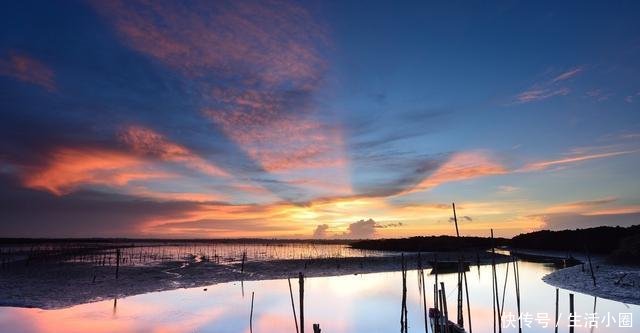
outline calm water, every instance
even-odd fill
[[[201,332],[248,332],[251,292],[255,292],[253,332],[295,332],[291,309],[287,279],[238,283],[229,283],[209,286],[205,292],[202,288],[185,289],[139,295],[117,300],[116,307],[113,300],[82,305],[60,310],[47,310],[12,308],[0,308],[0,331],[14,333],[59,332],[147,332],[166,333]],[[329,333],[364,332],[395,332],[399,331],[401,296],[401,272],[371,274],[316,278],[307,278],[305,285],[305,303],[306,331],[311,332],[311,323],[320,323],[323,331]],[[553,332],[555,289],[541,281],[541,277],[553,270],[541,264],[520,262],[522,306],[523,313],[530,313],[533,320],[530,328],[524,327],[524,332]],[[479,271],[474,266],[468,274],[474,332],[493,332],[490,266],[482,266]],[[637,328],[619,328],[619,313],[631,313],[633,319],[640,320],[640,307],[597,298],[596,307],[599,328],[576,327],[575,332],[638,332]],[[409,332],[425,332],[416,271],[408,271],[408,286]],[[594,297],[575,293],[576,314],[581,315],[577,324],[584,325],[584,314],[594,312]],[[451,318],[455,318],[456,293],[454,289],[457,274],[439,275],[448,288],[447,295]],[[560,332],[568,332],[568,291],[560,290]],[[510,273],[507,288],[505,316],[516,312],[513,277]],[[428,306],[432,304],[433,276],[427,275]],[[502,289],[506,265],[498,265],[500,289]],[[543,329],[544,320],[537,322],[536,317],[548,314],[550,325]],[[517,332],[515,328],[505,328],[502,332]]]

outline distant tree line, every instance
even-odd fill
[[[491,238],[479,237],[465,237],[443,236],[420,236],[400,239],[387,239],[365,240],[357,241],[352,244],[353,248],[369,250],[395,251],[416,252],[473,250],[482,250],[491,248],[492,242]],[[509,240],[504,238],[495,238],[493,242],[497,246],[501,246],[508,245]]]
[[[583,251],[587,250],[592,253],[607,254],[611,253],[617,249],[623,239],[633,235],[640,234],[640,225],[628,227],[609,227],[607,226],[583,229],[555,231],[545,230],[528,233],[519,235],[512,238],[511,243],[511,247],[547,250],[568,251]]]
[[[493,241],[496,246],[509,246],[513,248],[574,252],[609,255],[612,260],[619,262],[640,264],[640,225],[628,227],[599,227],[582,229],[555,231],[545,230],[518,235],[510,239],[496,237]],[[492,242],[491,238],[481,237],[428,236],[421,236],[399,239],[385,239],[363,240],[352,243],[353,248],[369,250],[396,251],[413,252],[475,250],[483,250],[491,248]]]

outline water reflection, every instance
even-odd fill
[[[59,310],[48,310],[16,308],[0,308],[0,327],[3,332],[19,333],[130,332],[181,333],[206,332],[249,332],[249,317],[251,298],[243,296],[244,292],[255,292],[253,316],[253,332],[296,332],[292,315],[288,281],[284,280],[249,281],[208,286],[206,291],[202,288],[185,289],[154,293],[87,304]],[[312,323],[320,323],[323,332],[335,333],[360,332],[394,332],[399,330],[402,280],[400,272],[334,277],[310,278],[305,281],[305,323],[310,333]],[[522,311],[532,316],[531,328],[523,327],[524,332],[552,332],[555,313],[555,289],[541,281],[541,277],[554,269],[541,264],[520,262],[520,278]],[[489,332],[493,331],[490,266],[472,266],[468,276],[474,332]],[[640,319],[640,307],[575,293],[575,307],[582,326],[585,322],[585,314],[595,312],[605,320],[608,313],[617,320],[619,313],[631,313],[636,319]],[[407,284],[408,323],[410,332],[424,332],[422,305],[418,287],[418,273],[409,270]],[[445,274],[438,277],[446,283],[450,318],[456,318],[457,312],[455,308],[457,274]],[[516,302],[513,275],[507,280],[503,320],[507,320],[509,314],[516,314]],[[561,290],[559,296],[560,321],[558,332],[568,332],[569,292]],[[606,328],[606,321],[595,328],[577,327],[574,332],[635,332],[634,328],[619,328],[617,321]],[[507,265],[501,264],[497,268],[502,290]],[[550,320],[546,328],[535,319],[539,313],[546,314]],[[425,274],[426,287],[433,286],[435,276]],[[502,332],[517,332],[517,322],[514,327],[504,328]],[[427,292],[427,305],[432,306],[431,293]],[[294,282],[294,294],[298,288]]]

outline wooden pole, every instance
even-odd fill
[[[439,325],[438,317],[439,315],[439,295],[438,291],[437,284],[434,284],[434,307],[436,310],[435,315],[436,315],[434,323],[434,332],[432,333],[438,333],[440,330],[438,325]]]
[[[575,317],[574,319],[575,314],[574,313],[574,294],[569,294],[570,312],[570,317],[569,329],[570,333],[574,333],[574,325],[575,327],[574,321]]]
[[[506,270],[505,279],[503,287],[502,303],[501,308],[501,314],[504,313],[505,300],[506,292],[506,288],[508,279],[509,271],[509,263],[507,263],[506,268],[507,266]]]
[[[299,333],[304,333],[304,277],[301,271],[299,274],[299,297],[300,317],[300,328]]]
[[[438,319],[438,323],[440,328],[440,333],[445,333],[445,327],[446,319],[444,319],[443,311],[444,307],[443,292],[440,288],[438,291],[440,306],[440,311]]]
[[[446,325],[448,325],[448,309],[446,299],[446,295],[445,286],[444,282],[440,282],[441,284],[442,298],[443,302],[442,304],[444,312],[445,324]]]
[[[428,333],[428,317],[427,310],[426,295],[425,284],[424,275],[424,271],[425,270],[421,269],[421,275],[420,273],[422,291],[423,297],[423,309],[424,315],[425,333]]]
[[[245,272],[244,271],[244,267],[246,259],[246,251],[243,252],[243,253],[241,265],[241,273]]]
[[[468,317],[469,323],[469,333],[472,331],[471,326],[471,319],[470,304],[466,274],[465,268],[460,264],[459,264],[458,281],[459,285],[458,286],[458,324],[463,327],[462,294],[462,279],[464,279],[465,289],[467,304]],[[453,212],[457,238],[461,237],[460,236],[457,221],[457,216],[455,208],[455,203],[452,203]],[[478,268],[478,274],[480,271],[479,256],[476,251]],[[459,263],[463,256],[461,254],[460,256]]]
[[[556,292],[555,309],[555,333],[558,333],[558,323],[559,317],[558,319],[559,313],[559,290],[560,289],[556,288]]]
[[[253,312],[254,296],[254,292],[252,292],[251,302],[250,319],[250,333],[252,333],[252,318]]]
[[[458,290],[457,299],[457,324],[463,328],[464,323],[463,314],[463,287],[462,289],[463,281],[463,272],[464,268],[463,267],[462,261],[459,257],[458,264],[458,275],[457,292]]]
[[[117,249],[116,250],[116,273],[115,271],[116,279],[120,278],[119,277],[119,268],[121,253],[119,248]]]
[[[520,318],[521,314],[521,304],[519,278],[519,267],[517,259],[514,256],[513,261],[515,285],[516,292],[517,310],[518,318]],[[522,333],[522,325],[521,320],[518,320],[518,329],[519,333]]]
[[[288,278],[288,282],[289,286],[291,303],[292,307],[293,316],[296,330],[296,333],[299,333],[299,331],[296,313],[295,310],[295,308],[293,296],[292,287],[291,283],[290,278]]]
[[[492,300],[493,320],[493,332],[496,333],[496,319],[495,300],[495,287],[493,281],[495,273],[492,267],[492,279],[491,283],[492,287]]]
[[[464,282],[465,286],[465,290],[467,306],[468,318],[468,323],[469,333],[472,333],[471,314],[470,304],[468,287],[466,275],[466,272],[463,272]]]
[[[595,277],[593,268],[589,252],[585,243],[585,249],[588,261],[591,274],[591,275],[593,282],[594,287],[596,287],[596,279]]]
[[[453,210],[454,216],[454,221],[456,229],[456,233],[457,237],[460,237],[458,226],[457,219],[457,217],[455,209],[455,203],[452,203]]]
[[[406,333],[408,329],[407,326],[407,305],[406,307],[407,295],[406,275],[407,273],[406,267],[406,263],[403,253],[401,259],[402,281],[402,292],[401,315],[401,332]]]
[[[499,298],[499,292],[497,280],[497,275],[495,259],[495,245],[493,229],[491,229],[492,254],[492,268],[493,276],[494,282],[493,280],[494,287],[495,307],[497,314],[498,323],[497,324],[498,328],[498,332],[501,332],[501,318]]]

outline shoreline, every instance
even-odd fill
[[[589,295],[630,304],[640,305],[640,267],[613,264],[602,261],[598,261],[593,263],[596,286],[594,284],[588,264],[584,264],[584,271],[581,265],[561,269],[546,275],[541,279],[546,283],[552,286],[577,292]]]
[[[148,293],[184,288],[193,288],[228,282],[279,279],[297,277],[300,271],[307,277],[319,277],[401,271],[401,254],[389,256],[375,257],[354,257],[260,261],[252,261],[241,263],[220,264],[211,262],[181,261],[174,261],[145,266],[119,266],[119,278],[115,280],[115,266],[95,266],[84,263],[43,264],[30,266],[17,265],[0,271],[0,306],[21,307],[47,309],[59,309],[81,304]],[[491,253],[479,252],[463,253],[464,260],[472,265],[485,265],[491,263]],[[444,252],[421,254],[424,269],[430,267],[428,263],[435,253],[440,261],[457,261],[460,253]],[[417,269],[418,253],[404,254],[409,269]],[[496,262],[504,262],[508,260],[507,256],[496,254]]]

